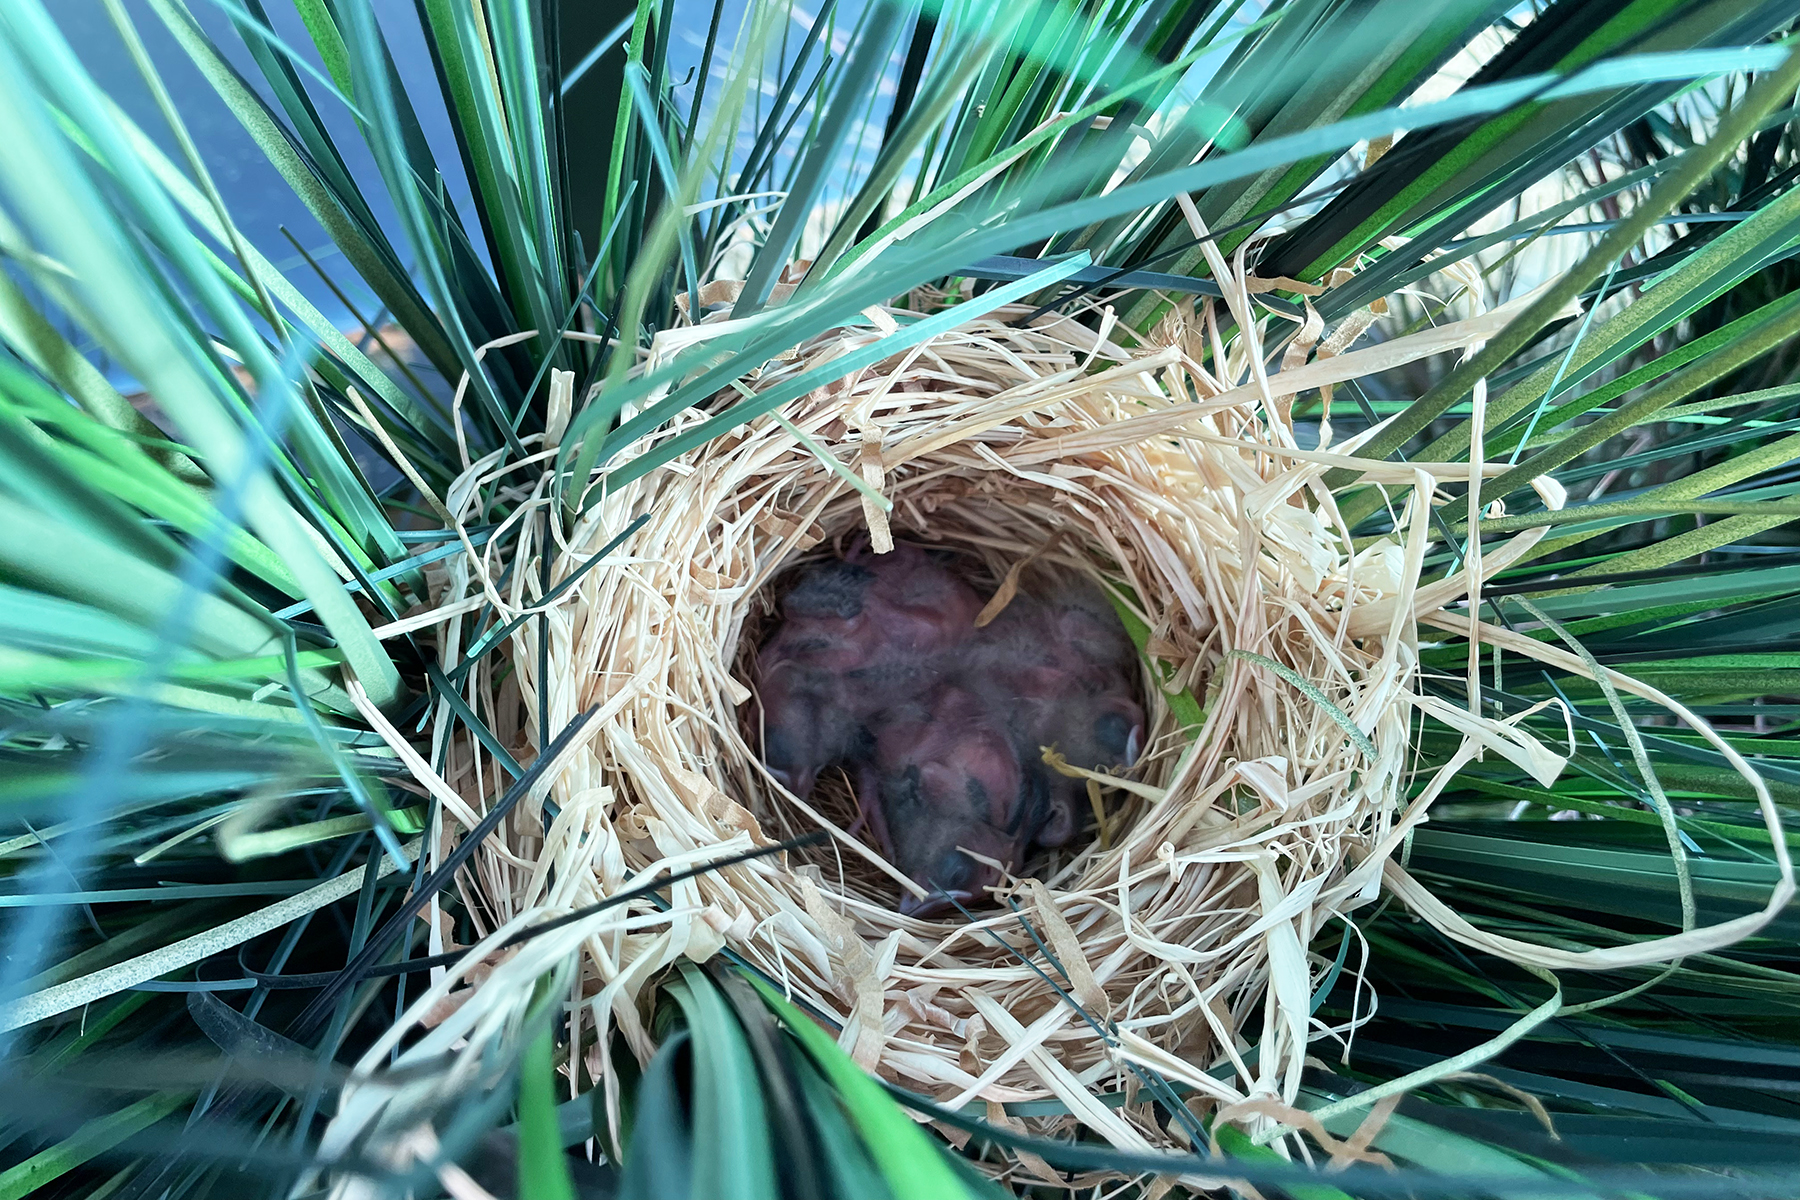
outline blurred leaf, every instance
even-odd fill
[[[546,1029],[528,1043],[521,1065],[519,1098],[518,1195],[536,1200],[574,1200],[575,1193],[563,1150],[564,1143],[558,1121],[555,1094],[556,1075],[553,1059],[553,1039]]]
[[[868,1151],[897,1200],[908,1200],[912,1197],[954,1197],[966,1193],[959,1178],[943,1157],[944,1153],[824,1031],[760,979],[750,979],[766,1003],[798,1041],[841,1098]]]
[[[739,1023],[713,983],[699,969],[684,963],[680,979],[667,984],[668,993],[682,1009],[692,1064],[692,1165],[694,1194],[742,1200],[760,1200],[778,1195],[769,1122],[756,1065]]]
[[[676,1076],[678,1059],[689,1050],[689,1034],[680,1030],[665,1040],[646,1069],[637,1089],[618,1200],[675,1200],[695,1195],[693,1187],[695,1149],[681,1101]]]
[[[159,1093],[139,1100],[115,1112],[91,1121],[65,1140],[0,1173],[0,1200],[20,1200],[94,1158],[109,1151],[126,1139],[176,1111],[190,1100],[184,1093]]]

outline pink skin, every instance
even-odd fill
[[[827,764],[862,754],[863,727],[878,712],[929,688],[944,673],[939,659],[967,638],[982,604],[971,588],[914,545],[903,544],[880,556],[858,543],[842,561],[822,563],[808,571],[783,600],[783,625],[758,656],[757,691],[762,702],[766,761],[781,784],[804,799]]]
[[[1063,776],[1042,765],[1041,746],[1053,746],[1072,765],[1090,769],[1132,765],[1144,744],[1144,715],[1131,686],[1134,653],[1117,620],[1091,586],[1061,584],[1047,602],[1023,593],[987,628],[973,655],[983,698],[992,711],[1006,713],[1022,760],[1045,771],[1050,811],[1035,841],[1046,846],[1064,845],[1080,825],[1078,814],[1087,806],[1085,780]]]
[[[876,554],[861,542],[850,549],[844,561],[870,574],[860,617],[868,636],[883,646],[885,653],[899,659],[926,658],[954,650],[969,637],[983,604],[973,589],[921,548],[901,542],[889,554]]]
[[[860,813],[852,836],[867,828],[872,842],[909,877],[963,900],[978,899],[999,873],[958,851],[961,846],[1013,867],[1022,864],[1033,845],[1062,846],[1075,835],[1087,805],[1085,781],[1057,775],[1042,763],[1040,747],[1053,744],[1071,764],[1089,768],[1132,763],[1143,745],[1144,713],[1131,694],[1135,652],[1103,597],[1086,581],[1059,581],[1017,596],[996,622],[977,632],[978,595],[923,549],[908,544],[877,556],[862,542],[840,559],[811,568],[783,600],[783,624],[759,655],[756,683],[764,717],[765,761],[783,786],[805,798],[824,768],[838,762],[852,770]],[[923,916],[950,907],[940,895],[922,902],[909,894],[901,898],[901,912]]]
[[[1031,838],[1026,831],[1013,827],[1024,776],[1004,727],[992,719],[976,693],[947,684],[919,704],[907,705],[908,712],[893,714],[877,734],[875,759],[863,772],[863,793],[878,789],[880,803],[864,806],[873,833],[897,867],[937,894],[923,901],[906,892],[899,903],[902,914],[925,916],[951,907],[945,894],[963,903],[980,897],[984,888],[1000,881],[995,869],[962,853],[963,847],[1009,865],[1021,861]]]
[[[842,676],[793,661],[780,659],[760,672],[758,694],[763,711],[764,731],[764,759],[774,777],[789,791],[802,798],[810,794],[820,769],[853,753],[861,729]]]
[[[1037,758],[1037,748],[1053,744],[1075,766],[1132,765],[1143,745],[1143,708],[1131,697],[1135,654],[1117,620],[1093,588],[1062,585],[1047,603],[1032,596],[1017,596],[987,629],[976,651],[986,702],[999,711],[1011,712],[1015,733]],[[1082,793],[1086,786],[1071,780]]]

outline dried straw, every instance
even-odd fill
[[[1767,920],[1794,892],[1782,837],[1774,839],[1785,882],[1762,917],[1583,955],[1504,939],[1469,926],[1408,875],[1393,855],[1458,769],[1482,752],[1502,754],[1548,784],[1564,760],[1517,725],[1445,704],[1420,689],[1420,625],[1436,625],[1586,674],[1582,659],[1448,609],[1544,536],[1540,528],[1488,547],[1445,582],[1418,583],[1437,486],[1505,468],[1359,459],[1356,442],[1301,451],[1287,417],[1293,395],[1485,340],[1518,306],[1346,354],[1367,319],[1333,340],[1310,321],[1285,371],[1267,375],[1240,261],[1239,334],[1227,349],[1211,307],[1173,317],[1134,350],[1074,320],[1002,309],[740,427],[607,494],[564,543],[543,547],[530,514],[551,501],[543,450],[523,462],[475,461],[443,501],[459,521],[478,522],[497,499],[513,507],[519,557],[509,576],[491,548],[451,560],[436,611],[445,662],[462,653],[453,616],[486,601],[505,619],[538,610],[541,554],[554,587],[636,519],[644,524],[512,639],[508,672],[488,657],[468,678],[467,699],[522,759],[583,710],[599,710],[547,789],[558,811],[546,832],[540,795],[523,804],[459,877],[463,901],[491,938],[688,866],[822,827],[833,842],[807,860],[761,859],[673,886],[667,912],[639,903],[514,950],[478,990],[442,978],[396,1029],[441,1022],[427,1043],[475,1055],[522,1017],[535,981],[580,946],[561,984],[597,1037],[584,1064],[618,1106],[607,1047],[618,1036],[642,1059],[653,1053],[643,1001],[664,967],[729,949],[841,1026],[840,1044],[867,1068],[948,1105],[1056,1098],[1078,1122],[1124,1150],[1169,1149],[1183,1142],[1136,1103],[1133,1064],[1156,1071],[1268,1137],[1293,1110],[1308,1042],[1324,1033],[1309,1004],[1326,966],[1305,949],[1326,923],[1390,891],[1450,936],[1532,966],[1584,968],[1656,961],[1725,944]],[[879,549],[898,537],[965,552],[971,578],[993,591],[1026,558],[1101,581],[1148,628],[1143,683],[1153,728],[1150,749],[1128,779],[1094,775],[1105,800],[1105,838],[1032,863],[977,920],[904,918],[895,911],[900,874],[846,830],[854,813],[846,787],[828,779],[805,804],[780,789],[759,763],[747,669],[784,575],[866,529]],[[419,782],[446,799],[426,865],[439,861],[503,780],[490,754],[442,713],[437,732],[448,770]],[[911,313],[871,309],[872,324],[831,331],[613,458],[625,462],[738,400],[869,343]],[[1392,537],[1353,553],[1322,475],[1344,465],[1405,496]],[[425,1099],[381,1084],[387,1041],[367,1058],[333,1133],[340,1146],[371,1125],[413,1130]],[[1464,746],[1403,806],[1419,721],[1449,724]],[[660,339],[646,363],[733,326],[706,321]],[[1702,723],[1682,715],[1734,761],[1776,822],[1760,778]],[[1179,722],[1182,692],[1205,705],[1198,727]],[[1613,676],[1620,689],[1676,705],[1642,685]],[[1563,495],[1547,478],[1536,486],[1552,509]]]

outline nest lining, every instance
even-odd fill
[[[457,884],[489,947],[517,928],[652,879],[806,830],[833,830],[826,852],[744,863],[671,886],[667,911],[637,903],[440,977],[358,1070],[369,1081],[406,1028],[432,1028],[405,1056],[488,1046],[521,1018],[542,973],[560,965],[588,1037],[585,1069],[604,1086],[615,1122],[619,1086],[604,1048],[616,1034],[644,1061],[654,1050],[639,1001],[664,967],[728,948],[840,1025],[840,1042],[863,1066],[949,1104],[1058,1098],[1078,1121],[1124,1149],[1169,1148],[1172,1137],[1140,1106],[1106,1107],[1094,1094],[1129,1087],[1128,1064],[1146,1065],[1256,1125],[1275,1127],[1270,1102],[1293,1103],[1309,1039],[1334,1034],[1311,1020],[1309,1000],[1324,967],[1304,950],[1324,923],[1391,889],[1432,924],[1468,944],[1537,966],[1624,966],[1724,944],[1751,931],[1751,918],[1653,943],[1580,952],[1538,947],[1473,929],[1429,895],[1390,858],[1458,769],[1481,751],[1504,754],[1548,783],[1563,760],[1523,731],[1425,697],[1418,686],[1417,630],[1433,623],[1587,674],[1579,657],[1443,610],[1538,541],[1541,528],[1484,551],[1449,581],[1417,585],[1436,477],[1504,468],[1362,461],[1348,448],[1297,450],[1281,396],[1483,338],[1503,312],[1281,374],[1275,391],[1245,357],[1220,354],[1231,389],[1197,364],[1198,325],[1169,320],[1145,348],[1125,350],[1072,319],[1011,326],[1026,310],[1000,310],[786,405],[783,417],[839,465],[832,469],[780,422],[764,416],[612,491],[552,554],[552,587],[639,516],[645,524],[513,639],[506,669],[488,659],[469,677],[468,698],[528,759],[541,717],[552,731],[592,708],[585,735],[549,771],[557,815],[546,833],[536,795],[482,846]],[[863,529],[879,548],[894,536],[961,549],[992,582],[1032,558],[1112,584],[1148,627],[1144,681],[1150,747],[1127,779],[1106,778],[1108,835],[1008,882],[1010,908],[923,921],[894,911],[896,872],[847,836],[848,798],[821,788],[807,805],[779,791],[757,759],[745,670],[779,576]],[[426,859],[439,861],[502,777],[475,738],[446,733],[447,771],[417,776],[446,802]],[[1322,475],[1340,464],[1413,491],[1391,538],[1351,555]],[[449,563],[439,622],[483,599],[507,618],[535,610],[538,570],[514,570],[472,550]],[[346,1140],[372,1120],[392,1129],[477,1070],[472,1053],[453,1081],[424,1085],[409,1106],[381,1087],[351,1088],[334,1136]],[[1465,743],[1401,812],[1415,711],[1449,724]],[[826,333],[748,382],[758,392],[882,335],[880,326]],[[498,455],[469,466],[447,501],[472,521],[480,489],[518,468]],[[513,488],[523,563],[538,554],[529,513],[550,501],[546,475]],[[1709,729],[1652,688],[1609,672],[1619,688],[1666,703],[1738,764],[1780,830],[1759,777]],[[620,453],[621,462],[708,419],[698,410]],[[1204,699],[1205,720],[1184,727],[1171,694]],[[1037,970],[1044,967],[1108,1033],[1098,1033]],[[462,648],[451,622],[441,652],[452,661]],[[846,466],[886,505],[847,485]],[[1540,480],[1545,503],[1560,508],[1560,490]],[[471,968],[486,984],[452,992]]]

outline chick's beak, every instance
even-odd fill
[[[980,897],[982,886],[994,881],[992,870],[955,849],[943,854],[930,872],[930,877],[922,881],[932,893],[922,900],[910,891],[903,892],[899,904],[900,914],[922,918],[946,914],[954,910],[956,904],[965,904]]]
[[[933,894],[921,899],[909,891],[903,891],[897,908],[901,915],[924,919],[939,916],[954,911],[955,905],[951,902],[967,905],[973,898],[972,894],[964,890],[944,891],[940,889]]]

